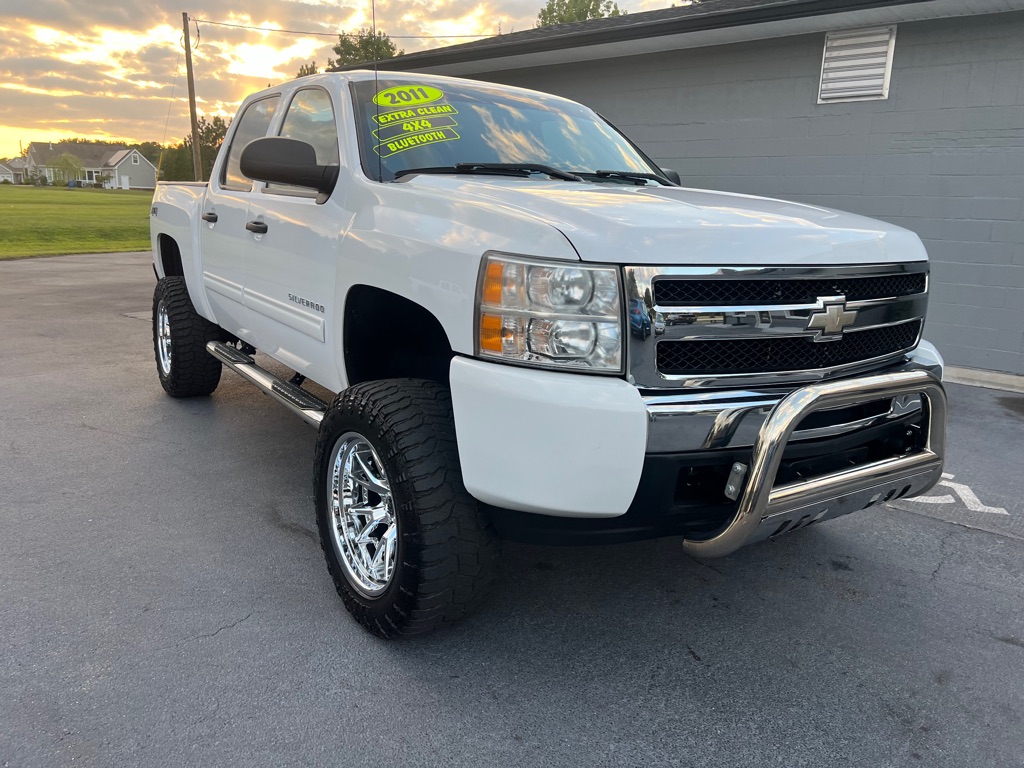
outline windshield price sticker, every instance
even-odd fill
[[[373,101],[376,105],[383,107],[399,107],[426,104],[437,101],[443,98],[444,94],[440,89],[425,85],[405,85],[388,88],[379,92],[374,96]]]
[[[452,128],[443,128],[420,133],[406,134],[389,141],[376,145],[373,150],[382,158],[386,158],[398,153],[421,146],[433,144],[460,139],[460,135]]]
[[[392,87],[379,92],[372,101],[379,106],[392,107],[388,111],[371,116],[378,126],[371,134],[380,142],[373,149],[382,159],[418,147],[460,139],[460,135],[454,129],[459,126],[454,116],[459,112],[451,104],[432,104],[446,95],[439,89],[429,86],[409,86]]]
[[[390,124],[374,130],[372,134],[379,142],[385,142],[406,134],[417,133],[447,127],[454,127],[458,125],[453,117],[444,115],[437,117],[429,118],[416,118]]]
[[[439,104],[411,109],[404,109],[377,114],[372,116],[375,122],[382,126],[388,125],[395,122],[447,114],[453,115],[458,113],[457,109],[448,104]]]

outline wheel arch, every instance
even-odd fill
[[[160,233],[157,238],[158,254],[162,271],[165,277],[178,276],[185,277],[184,272],[181,253],[179,246],[175,239],[166,233]]]
[[[448,385],[450,365],[454,353],[448,336],[442,324],[430,310],[407,298],[384,289],[364,284],[358,284],[351,287],[346,295],[343,317],[343,357],[346,379],[349,386],[363,382],[394,378],[426,379]]]

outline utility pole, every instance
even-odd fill
[[[183,12],[183,35],[185,51],[187,80],[190,110],[192,137],[192,146],[195,181],[202,181],[203,172],[201,160],[199,137],[199,129],[196,103],[194,79],[189,28],[189,18],[187,12]]]

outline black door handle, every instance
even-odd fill
[[[268,227],[266,223],[258,221],[251,221],[246,224],[245,229],[256,234],[264,234],[268,232]]]
[[[202,220],[211,223],[216,223],[218,220],[218,215],[214,212],[209,212],[202,214]]]

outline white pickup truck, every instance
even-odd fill
[[[251,95],[231,125],[208,183],[159,183],[151,216],[156,285],[152,333],[160,382],[171,397],[209,396],[226,365],[318,429],[313,475],[319,536],[336,588],[353,616],[372,633],[387,637],[420,633],[457,619],[481,600],[493,580],[501,537],[556,543],[609,542],[669,535],[682,537],[682,551],[698,558],[728,555],[742,546],[931,488],[942,474],[946,413],[941,356],[921,338],[927,305],[928,257],[916,234],[857,215],[766,198],[685,188],[596,112],[561,97],[467,80],[385,72],[354,72],[307,77]],[[256,349],[296,373],[289,381],[256,364]],[[323,399],[302,386],[307,378],[336,396]]]

